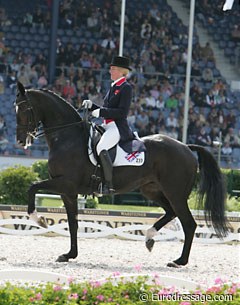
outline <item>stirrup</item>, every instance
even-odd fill
[[[98,193],[101,195],[113,195],[115,193],[115,189],[113,187],[109,187],[105,184],[102,183],[102,181],[99,185],[98,189]]]

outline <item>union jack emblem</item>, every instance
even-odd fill
[[[130,153],[125,156],[125,158],[126,158],[128,162],[133,162],[140,154],[140,153],[136,151],[137,152]]]

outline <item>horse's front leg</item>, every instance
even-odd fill
[[[41,226],[43,227],[47,227],[47,223],[44,218],[43,216],[39,217],[36,210],[35,205],[35,196],[38,191],[41,190],[51,191],[60,195],[63,191],[68,185],[69,184],[64,177],[58,177],[49,180],[45,180],[38,182],[33,183],[30,187],[28,191],[28,209],[27,211],[30,218]],[[72,188],[71,186],[70,189]]]
[[[61,195],[62,199],[64,203],[67,213],[69,228],[71,245],[70,250],[68,253],[60,255],[57,260],[57,262],[66,262],[70,259],[73,259],[77,257],[78,253],[77,239],[78,223],[77,215],[78,215],[77,195],[73,196],[72,194],[71,196],[65,195]]]

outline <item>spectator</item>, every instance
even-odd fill
[[[205,127],[202,127],[200,130],[200,131],[196,138],[196,144],[203,146],[211,146],[212,143],[210,135],[206,132]]]
[[[235,128],[236,122],[236,116],[234,110],[231,110],[227,116],[226,115],[226,120],[227,128],[231,128],[229,127]]]
[[[7,88],[10,88],[12,91],[13,94],[16,87],[17,78],[16,76],[16,72],[17,71],[13,70],[10,72],[11,73],[7,75],[6,84]]]
[[[167,108],[171,110],[175,110],[178,106],[178,99],[177,99],[175,94],[173,94],[168,98],[167,99],[165,104],[166,108]]]
[[[147,135],[147,130],[149,122],[149,118],[146,111],[142,111],[137,115],[135,124],[138,130],[139,136],[142,136]]]
[[[202,73],[202,78],[203,82],[208,83],[212,83],[213,81],[213,73],[211,69],[209,68],[204,68],[203,72]]]
[[[4,81],[3,77],[2,76],[1,74],[0,76],[0,94],[3,94],[5,90]]]
[[[73,83],[71,83],[69,79],[66,80],[66,84],[63,88],[63,92],[62,93],[64,98],[69,98],[67,97],[74,98],[76,95],[76,89]]]
[[[48,82],[45,74],[43,74],[45,73],[41,74],[37,82],[37,84],[39,89],[46,88],[48,84]]]
[[[232,40],[238,43],[240,43],[240,25],[236,25],[238,24],[234,25],[234,27],[231,33]]]
[[[167,135],[172,138],[176,140],[178,139],[178,132],[176,128],[174,127],[170,127],[168,131],[167,130]]]
[[[234,128],[228,128],[227,134],[226,134],[224,138],[224,142],[225,142],[229,143],[231,147],[239,147],[240,145],[239,138],[237,134],[235,132]]]
[[[216,63],[215,62],[214,54],[209,42],[207,42],[205,46],[204,48],[203,46],[201,53],[203,54],[201,54],[203,59],[207,62],[212,62]]]
[[[6,123],[4,118],[2,114],[0,114],[0,133],[3,134],[6,132]]]
[[[24,86],[25,87],[30,88],[31,86],[30,80],[29,79],[28,74],[24,65],[20,68],[20,71],[18,73],[17,78],[19,82],[21,82]]]
[[[97,12],[95,12],[91,14],[87,19],[87,26],[89,30],[93,32],[97,30],[99,25],[98,15]]]
[[[178,121],[176,117],[175,118],[175,114],[174,112],[170,112],[170,113],[166,120],[166,127],[170,130],[171,127],[175,127],[174,128],[178,127]]]
[[[35,11],[37,12],[34,12],[32,19],[32,23],[34,27],[39,27],[43,28],[44,26],[44,16],[40,8],[39,8]]]
[[[34,26],[33,25],[33,17],[31,13],[30,12],[26,12],[26,16],[25,14],[23,21],[23,25],[30,27]]]
[[[215,97],[212,90],[209,90],[207,95],[206,96],[206,101],[205,99],[206,105],[207,105],[211,107],[212,107],[216,106],[216,102]]]
[[[143,25],[142,23],[140,35],[142,39],[150,39],[152,35],[152,26],[148,19],[145,19]]]
[[[4,135],[3,131],[1,131],[0,134],[0,154],[4,155],[8,155],[9,153],[8,149],[8,145],[9,141],[8,140]]]
[[[116,47],[115,43],[111,36],[110,35],[102,41],[101,46],[106,49],[115,49]]]
[[[30,82],[33,87],[36,87],[38,82],[38,74],[36,70],[36,66],[32,65],[31,68],[30,72],[29,73],[29,78]]]
[[[131,129],[134,131],[136,130],[135,124],[136,122],[136,116],[133,109],[130,109],[129,112],[129,114],[127,118],[128,123]]]
[[[231,146],[229,142],[226,141],[226,143],[225,141],[221,150],[222,154],[224,157],[226,161],[226,162],[230,164],[232,161],[232,151],[233,151]]]
[[[5,37],[3,36],[1,37],[0,38],[0,58],[2,55],[6,55],[8,51],[8,49],[5,45]]]

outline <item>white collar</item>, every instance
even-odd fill
[[[124,76],[122,77],[121,77],[113,82],[112,84],[111,82],[111,87],[112,87],[117,83],[122,80],[125,80],[127,78]]]

